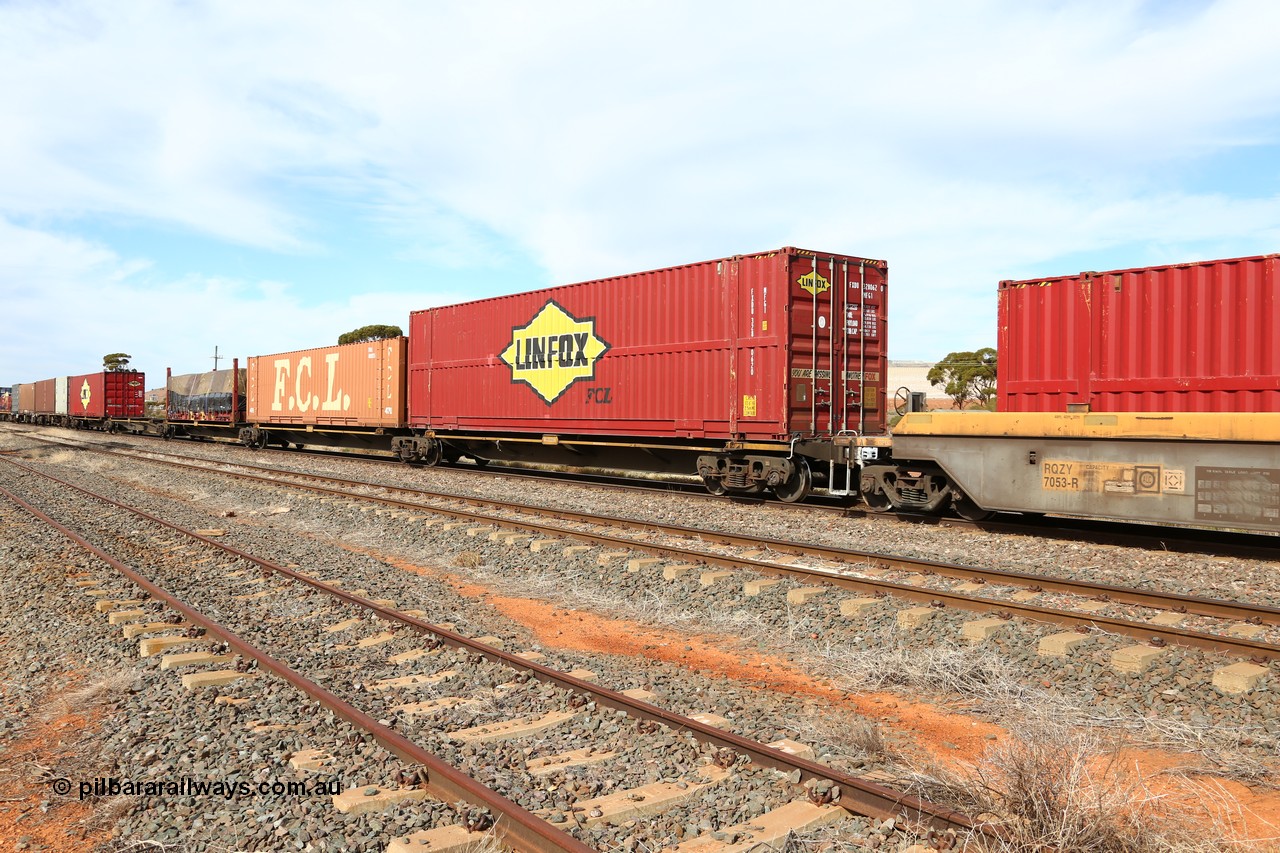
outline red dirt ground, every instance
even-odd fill
[[[481,599],[511,619],[527,627],[544,647],[640,657],[667,662],[710,676],[728,678],[763,689],[819,699],[869,718],[923,754],[947,764],[977,763],[988,747],[1008,735],[1001,727],[889,693],[851,694],[797,671],[787,660],[740,648],[738,638],[703,634],[689,635],[548,604],[544,601],[499,595],[491,589],[442,570],[416,565],[381,554],[376,556],[404,570],[445,580],[464,596]],[[1196,756],[1149,750],[1126,750],[1121,756],[1152,792],[1184,803],[1189,814],[1200,809],[1207,818],[1221,815],[1223,805],[1234,816],[1229,829],[1248,849],[1273,850],[1276,843],[1250,840],[1280,838],[1280,792],[1208,776],[1181,778],[1158,776],[1163,770],[1199,764]]]
[[[0,757],[0,850],[15,850],[19,842],[26,839],[31,847],[42,844],[47,851],[84,851],[110,839],[110,827],[90,829],[93,809],[91,804],[79,801],[74,792],[65,798],[52,793],[48,783],[40,780],[40,770],[35,766],[54,767],[72,751],[75,743],[93,736],[100,726],[101,717],[71,713],[46,721],[34,721],[6,743]],[[46,799],[51,804],[48,813],[42,813],[39,806]]]

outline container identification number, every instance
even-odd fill
[[[1043,465],[1042,475],[1043,477],[1042,488],[1048,490],[1081,491],[1080,477],[1074,475],[1075,463],[1046,461]]]
[[[1042,490],[1100,493],[1116,496],[1121,495],[1146,496],[1181,495],[1186,493],[1186,472],[1182,469],[1167,468],[1155,463],[1067,460],[1044,460],[1041,465]]]

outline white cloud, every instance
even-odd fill
[[[246,277],[220,294],[239,310],[221,314],[205,274],[150,294],[111,248],[76,239],[75,223],[85,216],[129,222],[136,229],[179,229],[286,254],[327,252],[317,236],[331,210],[362,219],[399,244],[398,258],[462,269],[527,254],[560,282],[791,244],[886,258],[895,294],[892,352],[909,358],[992,342],[995,282],[1001,277],[1050,273],[1058,257],[1140,246],[1143,264],[1166,252],[1260,252],[1280,231],[1280,174],[1272,173],[1253,197],[1235,197],[1196,185],[1195,163],[1248,146],[1279,144],[1280,54],[1273,46],[1280,6],[1259,0],[1177,5],[1132,2],[905,4],[859,2],[761,3],[406,3],[10,4],[0,8],[0,75],[24,84],[0,89],[0,213],[22,222],[56,222],[58,230],[18,240],[60,247],[36,258],[52,287],[72,288],[115,274],[119,292],[235,325],[247,315],[274,315],[243,338],[249,352],[351,305],[318,305],[301,280],[266,294]],[[402,315],[432,299],[425,293],[407,300]]]
[[[227,368],[232,357],[245,357],[334,344],[341,332],[391,318],[407,332],[409,311],[464,300],[465,294],[454,291],[426,295],[376,292],[353,293],[339,300],[309,300],[298,286],[272,281],[250,281],[191,276],[178,280],[161,280],[147,266],[120,258],[108,249],[73,238],[59,238],[43,232],[17,227],[0,220],[0,280],[5,281],[6,334],[0,337],[0,385],[99,370],[102,354],[122,350],[133,356],[132,366],[148,373],[148,386],[161,386],[166,366],[181,374],[212,369],[215,345]]]

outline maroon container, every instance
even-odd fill
[[[1088,406],[1089,411],[1242,412],[1280,411],[1280,256],[1270,255],[1023,281],[1002,281],[999,286],[999,408],[1003,411],[1065,412],[1068,406]]]
[[[415,312],[410,319],[410,422],[413,427],[453,430],[649,437],[786,440],[793,436],[818,437],[842,431],[877,433],[884,429],[886,354],[886,265],[881,261],[786,248],[773,252],[727,258]]]
[[[34,404],[29,411],[39,414],[53,414],[57,413],[56,379],[48,379],[34,382]]]
[[[109,418],[120,419],[145,417],[145,374],[139,371],[104,371],[95,373],[69,377],[68,382],[70,416],[96,419]]]

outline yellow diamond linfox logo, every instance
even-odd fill
[[[799,278],[798,282],[803,290],[816,295],[826,291],[830,289],[830,282],[815,271],[807,274]]]
[[[83,409],[87,410],[92,398],[90,383],[86,379],[83,383],[80,392],[80,399]]]
[[[594,379],[596,362],[609,348],[609,344],[595,334],[595,318],[575,318],[552,299],[524,326],[513,329],[511,343],[499,356],[512,370],[512,382],[522,382],[530,386],[548,405],[552,404],[576,381]]]

